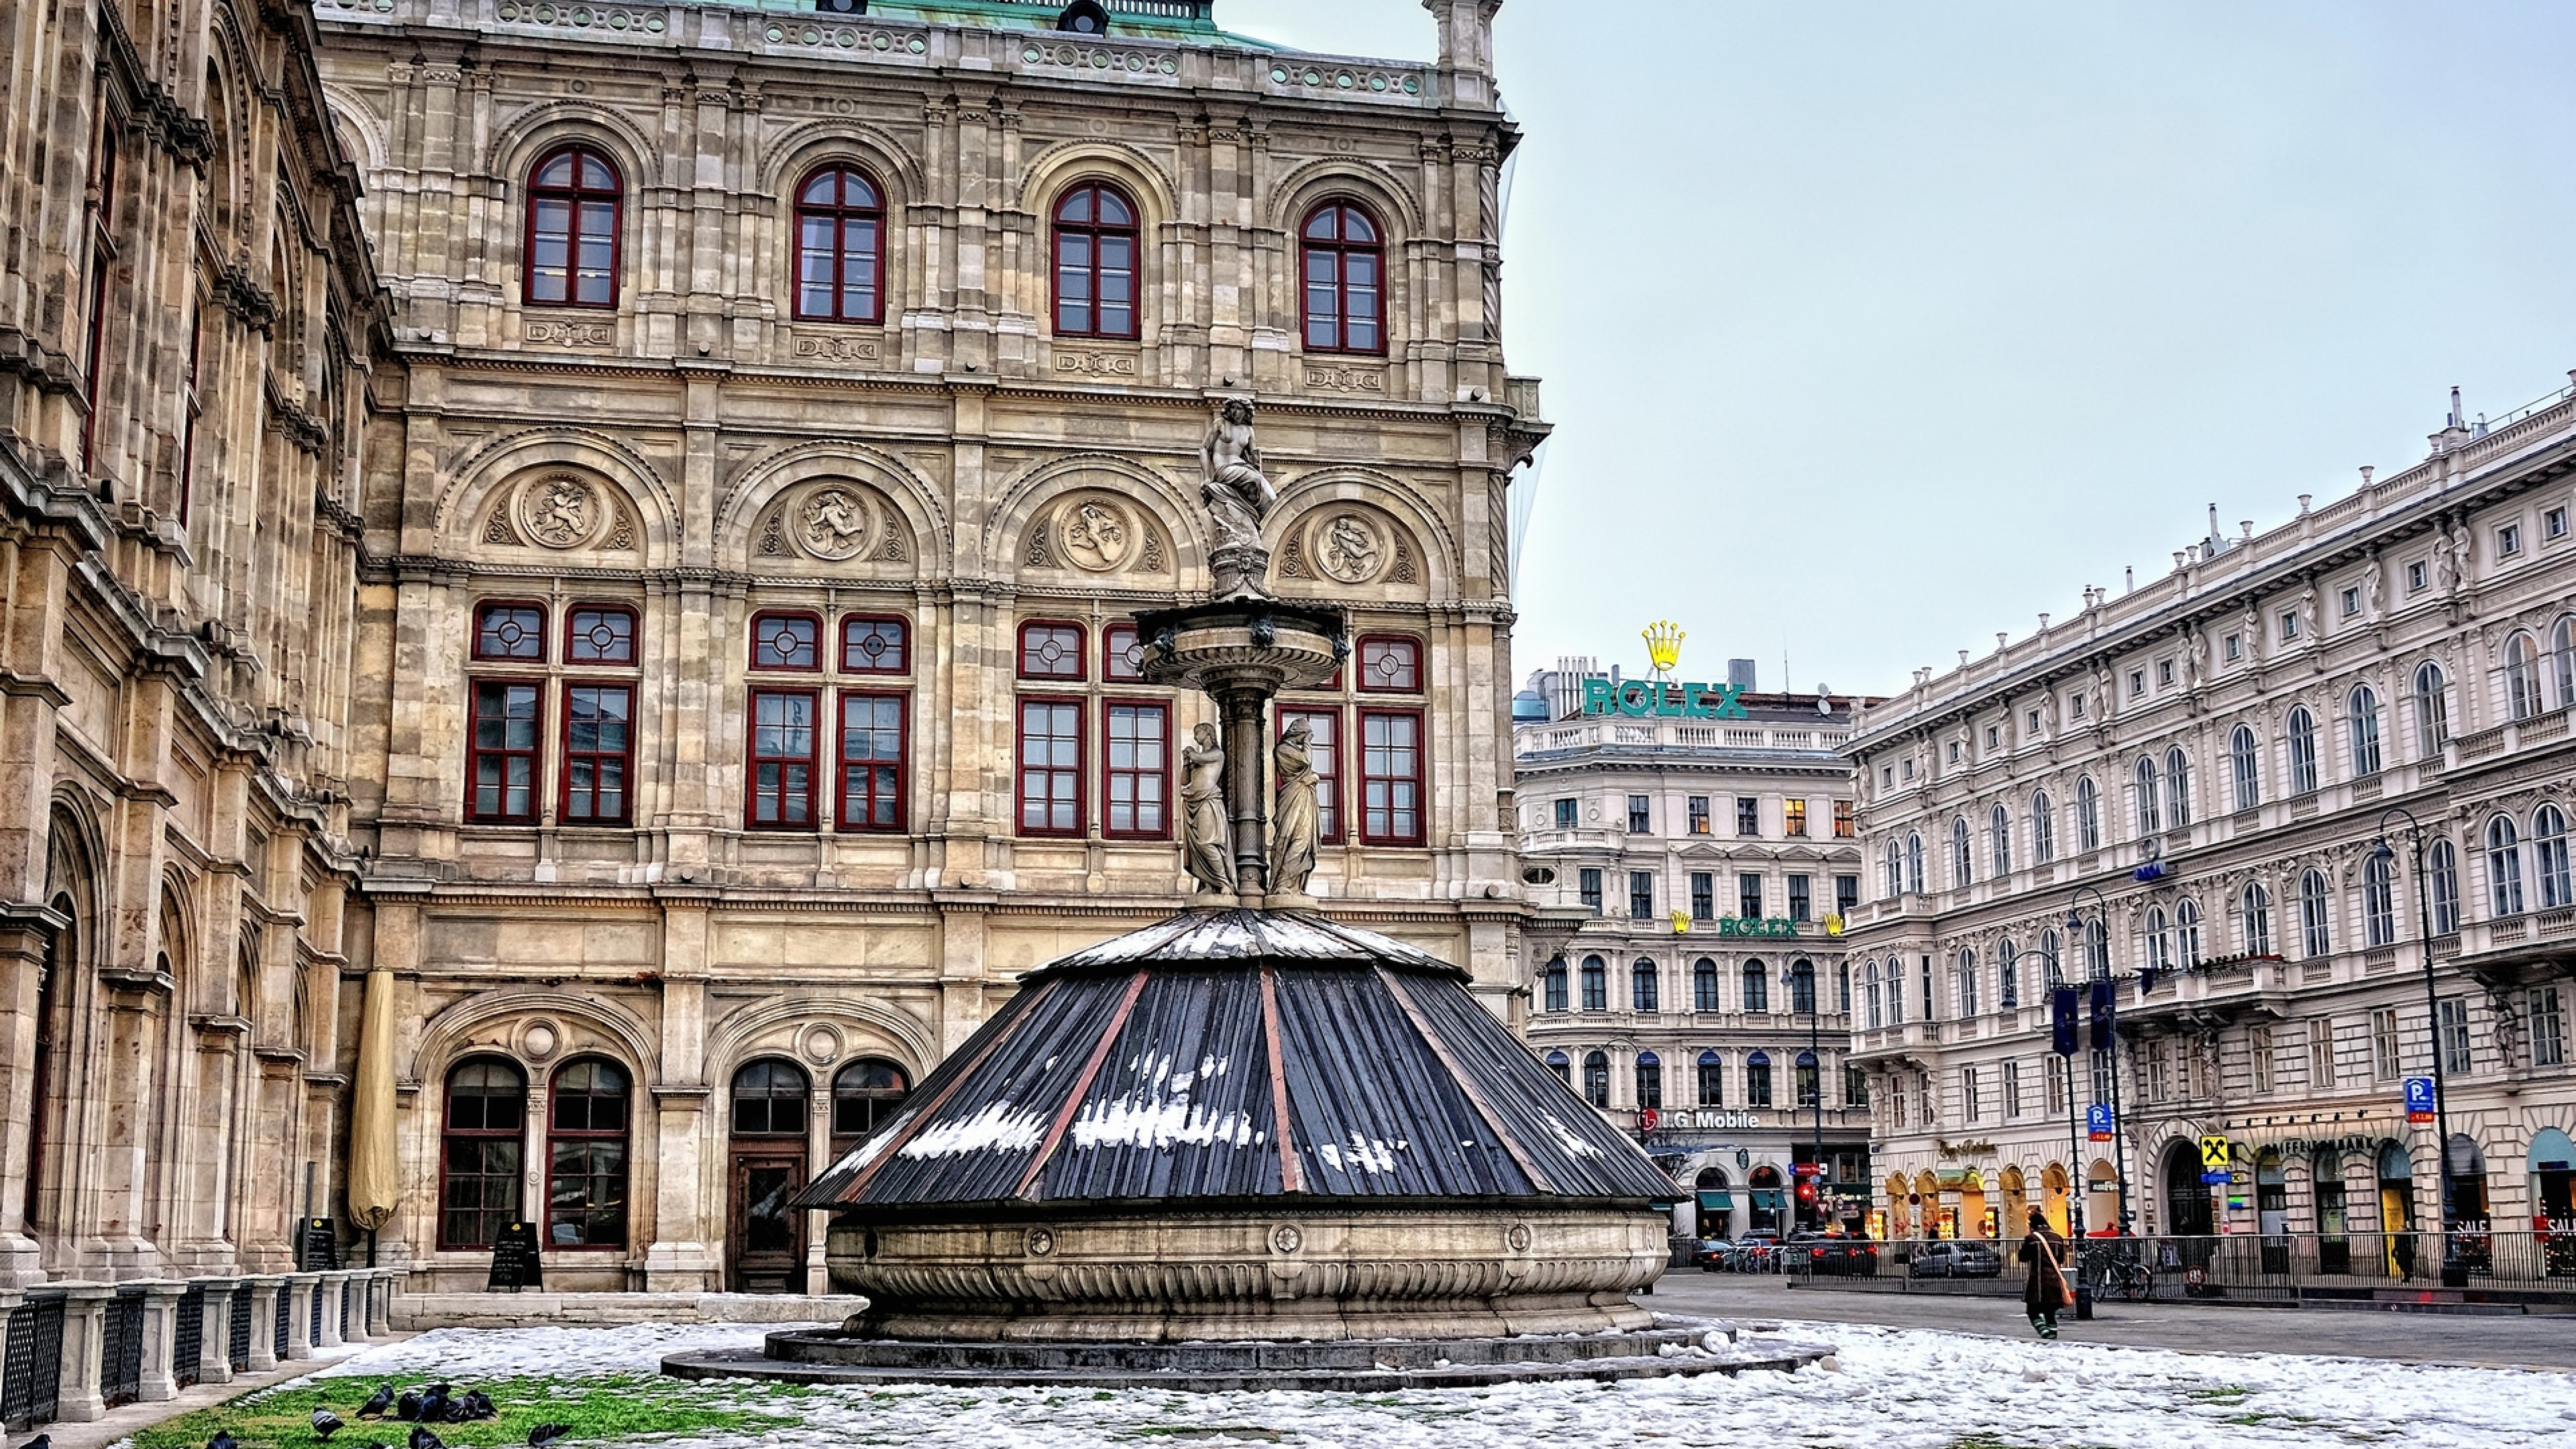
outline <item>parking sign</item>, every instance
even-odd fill
[[[2090,1141],[2105,1142],[2113,1140],[2115,1124],[2111,1105],[2103,1103],[2093,1103],[2088,1110],[2088,1130]]]
[[[2409,1122],[2419,1124],[2433,1122],[2435,1115],[2435,1085],[2431,1077],[2409,1077],[2404,1079],[2404,1104]]]

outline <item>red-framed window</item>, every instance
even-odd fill
[[[535,821],[537,810],[543,681],[478,679],[469,681],[471,708],[466,766],[468,788],[467,819],[484,823],[523,823]]]
[[[1309,761],[1317,776],[1317,798],[1320,841],[1335,844],[1345,839],[1342,803],[1343,711],[1337,707],[1312,708],[1283,705],[1278,710],[1277,729],[1283,735],[1290,722],[1303,719],[1309,727]]]
[[[1103,677],[1112,682],[1141,682],[1145,679],[1143,642],[1134,624],[1112,623],[1103,631]]]
[[[847,673],[903,674],[909,671],[908,621],[898,616],[852,615],[843,619],[841,639],[841,670]]]
[[[882,320],[884,206],[881,192],[871,178],[857,169],[834,165],[811,174],[799,188],[796,207],[798,278],[796,317],[870,323]]]
[[[818,615],[800,611],[764,611],[755,614],[752,621],[752,651],[748,667],[763,671],[819,672],[821,665],[820,647],[821,623]]]
[[[622,189],[615,168],[605,154],[590,146],[572,145],[555,149],[540,160],[530,174],[525,240],[527,258],[523,297],[527,304],[614,308],[619,265]]]
[[[1058,335],[1132,339],[1139,335],[1137,298],[1139,237],[1136,209],[1122,192],[1107,183],[1092,181],[1074,185],[1056,202],[1052,227],[1055,331]]]
[[[524,1075],[514,1064],[491,1058],[474,1058],[454,1066],[448,1074],[441,1131],[438,1242],[440,1248],[471,1249],[491,1247],[506,1224],[519,1220],[527,1087]]]
[[[604,1060],[589,1058],[568,1062],[555,1073],[549,1093],[547,1223],[545,1248],[622,1247],[626,1243],[627,1139],[631,1097],[630,1078],[620,1066]]]
[[[1423,717],[1420,711],[1363,709],[1359,713],[1361,757],[1361,839],[1365,844],[1420,845],[1424,842],[1424,760]]]
[[[565,661],[569,665],[632,666],[637,662],[637,614],[632,608],[621,605],[578,604],[567,610]]]
[[[1017,790],[1019,834],[1030,836],[1079,836],[1085,820],[1083,723],[1086,706],[1081,698],[1024,696],[1017,701]]]
[[[1304,343],[1308,351],[1383,354],[1386,349],[1383,321],[1383,239],[1375,221],[1359,207],[1346,201],[1327,201],[1311,211],[1301,231]]]
[[[1102,701],[1104,836],[1127,838],[1169,838],[1170,827],[1172,707],[1166,702],[1111,698]]]
[[[1365,693],[1421,693],[1421,643],[1413,637],[1400,635],[1362,636],[1358,643],[1358,689]]]
[[[814,780],[819,692],[811,689],[758,689],[751,691],[747,825],[757,829],[807,829],[815,824]]]
[[[540,604],[522,601],[486,601],[476,605],[472,657],[479,662],[543,663],[546,659],[546,607]]]
[[[1085,632],[1080,624],[1040,620],[1023,623],[1020,629],[1018,674],[1024,679],[1083,681],[1088,676],[1084,654]]]
[[[899,832],[905,829],[904,791],[908,770],[908,697],[900,693],[845,691],[839,696],[839,792],[836,815],[839,829],[850,831]]]
[[[565,683],[560,819],[567,824],[623,825],[631,818],[630,787],[633,753],[633,686],[576,679]]]

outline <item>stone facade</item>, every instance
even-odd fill
[[[1850,944],[1862,985],[1853,1043],[1873,1080],[1886,1206],[1900,1228],[2017,1235],[2034,1205],[2063,1221],[2073,1111],[2118,1092],[2126,1121],[2081,1159],[2091,1228],[2114,1221],[2122,1178],[2140,1231],[2391,1232],[2437,1221],[2435,1130],[2407,1122],[2400,1079],[2431,1074],[2438,1011],[2459,1220],[2504,1229],[2567,1216],[2576,1086],[2566,1047],[2576,935],[2564,837],[2576,756],[2567,728],[2576,699],[2576,537],[2570,533],[2576,404],[2565,392],[2488,427],[2446,426],[2424,462],[2358,490],[2264,534],[2212,535],[2176,554],[2172,573],[2117,597],[2090,590],[2081,610],[1865,712],[1846,751],[1859,769],[1870,886]],[[2050,1048],[2047,985],[2052,968],[2071,980],[2116,976],[2122,1033],[2116,1062],[2078,1054],[2071,1101]],[[2230,1138],[2241,1209],[2201,1186],[2195,1138]]]
[[[1508,736],[1507,475],[1543,435],[1534,382],[1505,374],[1497,319],[1498,166],[1515,140],[1485,77],[1491,0],[1437,4],[1437,66],[1268,53],[1215,31],[1203,6],[1112,6],[1105,38],[1055,32],[1056,7],[987,3],[967,25],[881,2],[856,18],[701,2],[648,7],[337,0],[323,7],[331,110],[366,179],[364,211],[410,381],[403,439],[368,472],[352,737],[382,765],[349,789],[369,859],[347,934],[351,967],[397,983],[402,1205],[383,1243],[438,1289],[480,1284],[494,1226],[544,1205],[549,1288],[820,1287],[825,1235],[775,1204],[982,1022],[1024,969],[1172,911],[1187,894],[1171,826],[1178,746],[1213,707],[1132,677],[1119,619],[1208,596],[1210,538],[1199,455],[1216,397],[1257,399],[1277,593],[1349,608],[1359,650],[1333,686],[1281,699],[1334,731],[1333,814],[1310,889],[1326,909],[1469,965],[1498,1012],[1511,1009],[1519,902]],[[1369,231],[1382,330],[1324,352],[1297,283],[1314,224]],[[597,250],[551,240],[599,219]]]
[[[1580,679],[1598,676],[1586,659],[1536,673],[1516,706],[1515,740],[1525,876],[1531,896],[1548,911],[1547,950],[1530,950],[1531,1047],[1611,1121],[1633,1131],[1693,1197],[1675,1211],[1675,1232],[1715,1237],[1813,1224],[1816,1212],[1795,1202],[1795,1164],[1813,1161],[1820,1127],[1833,1221],[1863,1227],[1869,1182],[1867,1098],[1843,1067],[1850,1037],[1846,952],[1827,925],[1861,889],[1862,855],[1852,832],[1853,769],[1837,752],[1849,736],[1853,699],[1811,695],[1743,694],[1744,719],[1580,714]],[[1809,1012],[1800,962],[1810,962],[1821,1012]],[[1820,1101],[1800,1085],[1812,1050]]]

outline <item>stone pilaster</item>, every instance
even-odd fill
[[[79,1283],[60,1285],[65,1293],[65,1312],[62,1337],[57,1420],[69,1422],[87,1422],[103,1417],[102,1377],[105,1309],[117,1290],[106,1284]]]
[[[313,1273],[295,1273],[286,1277],[288,1300],[286,1359],[305,1360],[313,1357],[312,1310],[321,1275]]]
[[[251,1373],[264,1373],[275,1369],[279,1362],[275,1340],[275,1322],[278,1297],[287,1280],[283,1275],[250,1277],[241,1280],[240,1290],[249,1293],[251,1304],[251,1334],[245,1369]]]
[[[188,1286],[185,1282],[165,1280],[140,1284],[144,1297],[143,1342],[137,1396],[143,1402],[165,1402],[177,1396],[175,1349],[182,1295]]]
[[[233,1297],[242,1289],[236,1280],[199,1280],[203,1293],[203,1300],[197,1375],[201,1384],[222,1384],[231,1382],[234,1377],[228,1350]]]
[[[320,1274],[317,1291],[321,1296],[323,1307],[320,1320],[320,1331],[314,1345],[317,1349],[341,1346],[344,1340],[341,1326],[344,1302],[352,1275],[345,1271],[328,1271]]]

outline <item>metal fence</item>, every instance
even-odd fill
[[[30,1293],[9,1315],[5,1361],[0,1361],[0,1424],[13,1432],[53,1420],[58,1410],[65,1311],[63,1293]]]
[[[134,1402],[140,1397],[145,1329],[145,1296],[140,1288],[124,1288],[104,1305],[100,1368],[100,1393],[104,1406],[115,1407]]]
[[[230,1300],[230,1315],[227,1327],[227,1356],[230,1367],[236,1374],[246,1370],[250,1360],[254,1314],[248,1284],[236,1285]]]
[[[183,1387],[199,1383],[201,1376],[205,1306],[205,1291],[201,1284],[185,1289],[178,1299],[172,1337],[173,1374],[176,1384]]]
[[[2576,1295],[2576,1234],[2480,1230],[2454,1230],[2447,1243],[2438,1231],[2089,1238],[2077,1245],[2076,1277],[2100,1301],[2289,1301],[2444,1289],[2446,1247],[2456,1271],[2449,1276],[2475,1296]],[[1881,1244],[1878,1277],[1904,1279],[1908,1290],[1976,1294],[2018,1293],[2024,1274],[2017,1241],[1984,1241],[1994,1258],[1943,1250],[1928,1251],[1921,1240]],[[1806,1266],[1793,1257],[1785,1266],[1795,1275]]]
[[[288,1359],[293,1320],[292,1294],[282,1283],[276,1291],[272,1347],[273,1358],[282,1363]]]

